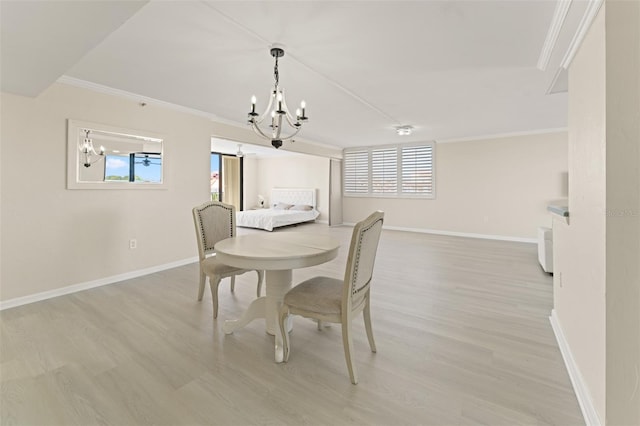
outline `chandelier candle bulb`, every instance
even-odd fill
[[[255,114],[256,102],[257,100],[254,94],[251,99],[251,114]]]

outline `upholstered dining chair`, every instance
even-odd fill
[[[351,240],[344,280],[321,276],[309,279],[297,285],[286,293],[279,315],[279,324],[283,339],[284,362],[288,360],[290,352],[290,343],[289,336],[285,329],[286,320],[291,313],[324,322],[340,323],[342,327],[342,334],[345,357],[351,381],[354,385],[358,383],[357,372],[352,360],[353,347],[351,332],[351,321],[362,311],[369,344],[372,352],[377,352],[372,331],[370,312],[370,288],[378,244],[384,217],[384,212],[376,211],[367,218],[355,225]]]
[[[213,310],[213,316],[217,319],[218,309],[218,287],[222,279],[231,277],[231,292],[235,290],[235,277],[251,270],[236,268],[219,262],[215,255],[215,244],[221,240],[236,236],[236,220],[235,207],[218,201],[209,201],[192,209],[197,238],[200,268],[200,276],[198,296],[198,301],[202,301],[206,280],[208,276],[212,296]],[[254,270],[258,273],[257,297],[260,297],[262,284],[264,280],[264,270]]]

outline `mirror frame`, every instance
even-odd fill
[[[67,128],[67,189],[124,189],[128,190],[153,189],[167,189],[167,177],[166,159],[163,136],[152,132],[135,130],[117,127],[98,123],[68,119]],[[161,166],[161,182],[156,183],[146,182],[110,181],[79,181],[79,174],[81,165],[80,160],[79,140],[82,129],[88,129],[103,132],[107,132],[126,137],[145,138],[156,139],[160,140],[161,148],[160,152],[162,159]]]

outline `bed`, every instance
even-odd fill
[[[237,226],[261,229],[271,231],[275,228],[306,222],[313,221],[320,215],[316,208],[316,189],[312,188],[275,188],[271,190],[270,205],[271,207],[237,212]]]

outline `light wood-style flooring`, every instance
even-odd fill
[[[354,322],[354,360],[361,380],[356,387],[350,383],[343,353],[340,326],[334,326],[318,331],[312,321],[295,316],[290,362],[277,365],[273,359],[273,337],[265,333],[263,321],[257,321],[230,336],[221,332],[224,319],[237,318],[255,296],[255,272],[238,277],[235,294],[229,292],[228,279],[220,285],[220,316],[214,322],[208,289],[202,302],[197,302],[198,266],[194,264],[1,312],[1,376],[0,425],[13,425],[405,425],[575,425],[584,423],[548,319],[552,306],[552,280],[537,264],[536,245],[383,230],[372,285],[372,321],[378,352],[371,354],[361,318]],[[344,242],[337,259],[322,266],[294,271],[294,283],[318,274],[342,277],[352,228],[311,224],[280,230],[329,233]]]

